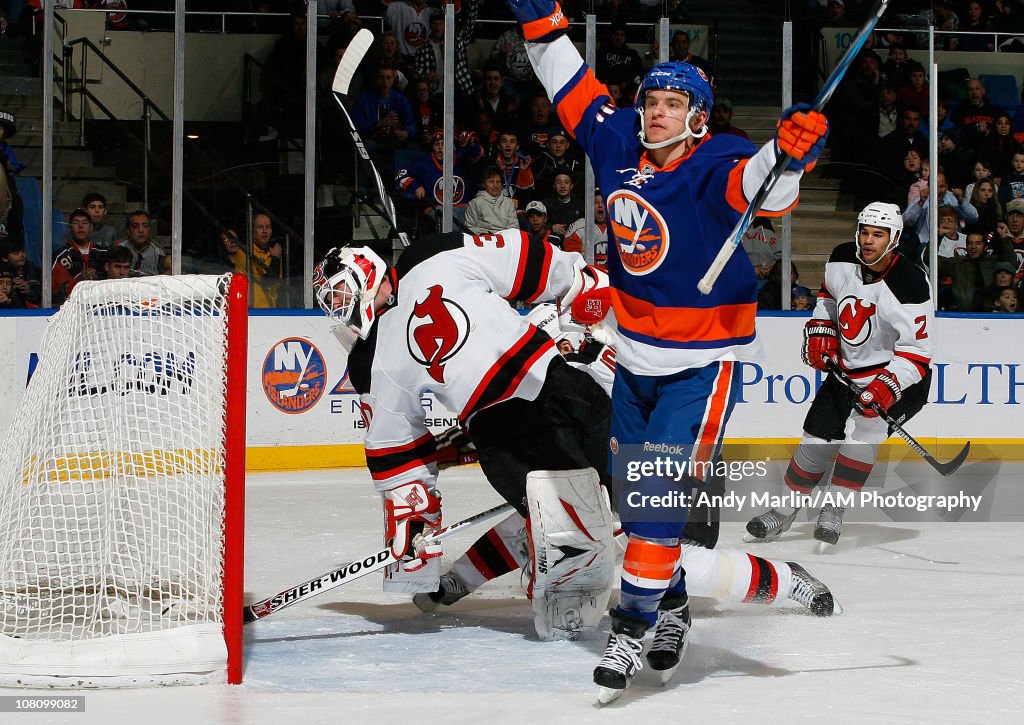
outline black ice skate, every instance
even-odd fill
[[[658,617],[653,642],[648,651],[646,657],[649,667],[659,673],[662,683],[667,683],[678,667],[688,644],[688,634],[691,624],[687,598],[685,594],[681,596],[663,600],[659,607]]]
[[[814,532],[814,538],[826,544],[835,545],[840,537],[841,529],[845,508],[826,504],[821,509]]]
[[[429,613],[434,611],[441,605],[449,606],[469,594],[468,590],[456,577],[451,571],[440,576],[439,590],[429,593],[422,593],[414,595],[413,602],[422,612]]]
[[[800,509],[795,510],[790,514],[785,514],[772,507],[769,511],[755,517],[749,521],[746,527],[748,535],[744,540],[748,543],[759,542],[770,542],[778,539],[781,534],[789,530]]]
[[[605,651],[599,664],[594,671],[594,681],[599,687],[598,698],[599,704],[606,704],[616,699],[622,693],[642,667],[641,655],[643,648],[643,640],[647,627],[645,622],[612,613],[612,630]]]
[[[835,602],[832,594],[826,585],[815,577],[801,565],[793,562],[787,562],[792,571],[792,583],[788,598],[801,604],[817,616],[826,617],[842,611]]]

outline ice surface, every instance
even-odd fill
[[[420,614],[406,597],[381,594],[379,575],[371,575],[246,627],[245,684],[87,692],[85,714],[2,715],[0,722],[99,724],[274,723],[588,723],[736,723],[829,722],[1019,723],[1024,712],[1024,630],[1021,613],[1024,591],[1021,523],[847,523],[835,552],[817,556],[810,522],[801,522],[778,543],[745,548],[767,557],[800,561],[832,588],[846,613],[830,619],[814,618],[798,606],[775,608],[693,599],[693,640],[674,681],[662,688],[647,670],[617,702],[599,709],[590,675],[603,649],[603,638],[579,643],[535,642],[530,610],[516,573],[489,584],[478,593],[432,615]],[[380,548],[380,503],[365,470],[249,475],[247,510],[246,590],[249,601],[262,598]],[[500,502],[476,468],[445,471],[441,478],[446,521],[455,521]],[[482,530],[477,527],[444,542],[446,551],[457,556]],[[724,523],[721,545],[741,546],[742,523]],[[1010,477],[1019,487],[1020,465]]]

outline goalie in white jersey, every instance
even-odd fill
[[[825,268],[825,279],[811,320],[805,325],[802,360],[817,370],[826,370],[831,359],[864,388],[858,397],[832,374],[827,377],[817,393],[804,422],[804,433],[785,474],[786,486],[801,494],[810,494],[820,482],[831,459],[836,458],[831,484],[857,492],[862,488],[876,460],[880,444],[888,438],[892,431],[870,406],[874,403],[902,424],[920,411],[927,401],[931,377],[933,303],[925,270],[896,251],[904,227],[898,206],[875,201],[860,212],[855,242],[836,246]],[[771,541],[790,528],[800,509],[771,510],[750,520],[746,529],[754,540]],[[837,543],[845,509],[827,504],[821,510],[813,536],[828,545]]]
[[[390,269],[370,248],[332,249],[313,274],[314,291],[321,308],[359,337],[349,353],[349,377],[358,393],[367,428],[364,445],[370,475],[383,498],[386,542],[402,561],[385,571],[385,590],[411,593],[436,591],[440,579],[439,545],[426,545],[418,534],[441,523],[441,499],[436,487],[438,463],[434,437],[427,428],[421,398],[428,390],[469,429],[479,453],[480,463],[491,485],[532,524],[530,556],[535,565],[534,606],[540,636],[553,637],[544,608],[564,593],[597,592],[594,612],[598,620],[612,586],[614,567],[611,512],[599,486],[606,469],[608,397],[588,375],[565,364],[551,339],[511,308],[509,300],[532,302],[560,299],[566,304],[594,289],[607,279],[575,253],[566,253],[515,230],[477,236],[453,232],[417,240]]]

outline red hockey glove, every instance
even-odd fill
[[[478,462],[479,458],[475,446],[464,429],[458,426],[454,426],[435,436],[435,444],[438,457],[437,461],[439,469],[443,470],[450,467]]]
[[[879,417],[872,404],[875,404],[883,412],[887,412],[892,405],[902,397],[901,387],[895,377],[884,371],[878,374],[860,393],[856,402],[857,410],[866,418]]]
[[[811,109],[808,104],[797,104],[785,110],[778,124],[776,142],[778,149],[792,157],[786,168],[787,171],[811,171],[824,149],[829,127],[828,121],[824,115]]]
[[[815,369],[824,371],[828,369],[827,360],[837,361],[839,357],[839,344],[836,325],[830,320],[812,319],[806,323],[804,330],[804,339],[801,352],[801,360],[807,365]]]
[[[508,4],[513,14],[521,24],[525,40],[529,42],[550,42],[563,35],[568,27],[568,22],[558,2],[551,0],[509,0]]]
[[[573,321],[585,326],[593,325],[605,318],[611,308],[610,287],[607,273],[599,268],[588,265],[578,270],[576,278],[560,302],[561,310],[569,306]]]
[[[428,560],[442,554],[440,541],[430,542],[423,539],[422,534],[426,528],[439,526],[441,522],[441,496],[436,490],[430,490],[422,481],[414,481],[383,492],[383,503],[385,523],[385,542],[396,558],[407,560],[403,567],[404,571],[411,572],[425,565]],[[412,563],[416,559],[421,561]]]

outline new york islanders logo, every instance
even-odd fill
[[[452,183],[453,191],[452,195],[453,203],[457,205],[463,203],[465,195],[466,187],[465,181],[459,176],[453,176]],[[436,203],[440,204],[443,203],[443,190],[444,186],[443,177],[440,177],[434,184],[432,192]]]
[[[847,296],[842,299],[838,306],[838,325],[840,333],[847,344],[856,347],[862,345],[870,338],[873,325],[873,319],[877,311],[876,305],[870,302],[866,302],[853,296]]]
[[[295,414],[307,411],[317,403],[325,391],[327,382],[327,370],[323,355],[310,341],[300,338],[287,338],[276,343],[267,354],[262,369],[262,385],[268,401],[276,408],[284,413]]]
[[[407,324],[407,344],[411,357],[424,367],[431,378],[439,383],[445,383],[445,365],[461,348],[469,336],[469,316],[459,305],[443,296],[443,289],[439,284],[429,287],[425,300],[416,303]]]
[[[406,26],[403,35],[405,41],[410,48],[417,49],[426,43],[428,35],[428,29],[421,21],[415,20]]]
[[[637,276],[645,275],[655,271],[664,261],[669,251],[669,237],[668,228],[660,213],[641,196],[629,190],[620,189],[613,192],[606,202],[611,233],[618,247],[619,256],[626,271]]]

